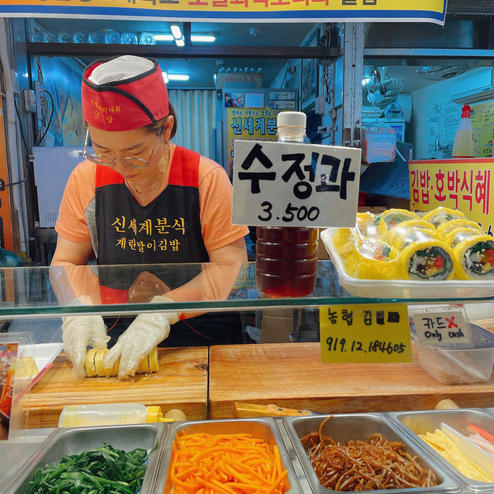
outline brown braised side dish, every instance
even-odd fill
[[[405,445],[397,441],[388,441],[379,434],[372,434],[365,441],[357,440],[350,440],[342,444],[322,434],[323,426],[331,417],[322,422],[317,432],[306,435],[301,440],[321,484],[330,490],[345,491],[359,491],[383,489],[425,487],[430,487],[438,484],[435,474],[429,469],[423,468],[416,459],[405,451]]]

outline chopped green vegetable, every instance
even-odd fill
[[[147,451],[141,448],[137,448],[127,452],[113,448],[111,445],[105,443],[102,447],[87,451],[77,455],[64,456],[57,465],[47,465],[36,470],[33,480],[29,482],[27,494],[136,494],[140,490],[146,469]]]

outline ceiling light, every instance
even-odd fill
[[[196,35],[192,34],[191,37],[191,41],[194,42],[199,42],[210,43],[215,42],[216,38],[214,35]]]
[[[176,46],[180,47],[184,47],[185,45],[185,43],[184,38],[179,38],[181,39],[175,39]]]
[[[166,71],[162,71],[162,75],[165,82],[166,85],[169,81],[168,75]]]
[[[191,77],[187,74],[168,74],[168,79],[171,81],[188,81],[190,78]]]
[[[171,34],[155,34],[154,37],[156,41],[172,41],[175,39],[173,35]]]
[[[179,39],[182,38],[182,33],[180,27],[177,25],[172,25],[170,28],[171,32],[175,39]]]

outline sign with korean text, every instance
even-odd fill
[[[308,226],[327,227],[331,226],[346,227],[354,226],[357,209],[361,156],[361,149],[307,144],[236,140],[234,145],[233,190],[233,223],[260,226]]]
[[[474,141],[474,157],[489,157],[493,156],[494,136],[494,102],[493,100],[470,106],[472,110],[471,118]]]
[[[119,16],[148,17],[186,21],[207,21],[278,22],[284,20],[315,22],[325,21],[332,22],[380,21],[395,22],[429,22],[444,25],[446,9],[446,0],[23,0],[0,0],[0,14],[4,16],[22,16],[35,15],[56,16],[114,17]]]
[[[423,344],[430,346],[438,346],[456,344],[469,344],[471,341],[471,327],[464,316],[463,311],[459,308],[448,307],[447,309],[443,310],[435,308],[428,310],[420,310],[411,313],[413,319],[418,340]]]
[[[363,304],[359,305],[341,305],[320,307],[320,330],[321,358],[324,363],[341,362],[366,363],[389,363],[408,362],[412,361],[411,345],[407,306],[406,304]]]
[[[264,140],[277,141],[276,124],[276,120],[279,110],[267,108],[262,109],[236,108],[227,108],[227,142],[228,164],[228,173],[230,177],[233,169],[234,155],[234,142],[236,139],[251,140]]]
[[[490,158],[468,159],[435,160],[413,161],[409,163],[411,209],[417,211],[429,211],[439,206],[460,210],[467,218],[480,224],[485,232],[494,236],[494,159]]]

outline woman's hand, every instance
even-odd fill
[[[112,368],[119,357],[120,359],[118,374],[119,379],[134,375],[142,358],[146,356],[161,342],[168,337],[170,330],[170,326],[179,320],[179,312],[165,312],[163,313],[148,313],[138,315],[123,334],[119,338],[116,343],[110,350],[106,356],[104,362],[104,368]],[[151,302],[173,302],[173,300],[163,296],[155,296]]]
[[[94,348],[106,348],[109,338],[106,333],[106,328],[102,316],[98,315],[68,316],[63,318],[62,330],[63,332],[63,347],[66,354],[73,365],[73,373],[79,377],[85,377],[86,374],[84,366],[86,357],[87,347],[90,346]]]

